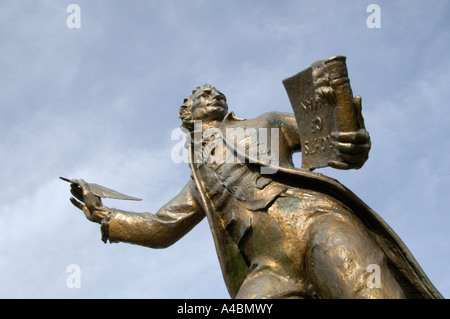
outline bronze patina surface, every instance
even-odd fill
[[[328,70],[331,81],[328,89],[334,97],[325,104],[329,117],[308,109],[309,119],[300,119],[301,109],[293,114],[277,112],[265,113],[253,119],[241,119],[229,112],[225,94],[208,84],[196,88],[179,109],[179,116],[188,136],[191,176],[180,193],[155,213],[133,213],[103,206],[99,194],[94,193],[86,182],[77,179],[72,185],[72,203],[84,212],[89,220],[101,224],[103,242],[125,242],[153,248],[166,248],[181,238],[206,217],[209,223],[226,285],[232,298],[442,298],[402,241],[378,215],[352,192],[335,180],[310,170],[327,165],[340,169],[358,169],[367,161],[371,143],[362,119],[360,97],[352,97],[342,57],[322,61],[320,65],[312,64],[319,79],[324,67],[337,61],[339,70]],[[319,160],[303,163],[301,170],[294,167],[292,155],[306,147],[300,136],[312,136],[310,130],[325,128],[329,131],[319,132],[333,148],[332,154],[324,151]],[[314,70],[309,69],[299,78],[308,78],[311,83],[303,83],[298,77],[286,87],[295,111],[304,101],[314,99],[317,92],[313,82]],[[378,271],[379,285],[372,285],[370,268]],[[305,94],[295,83],[312,91]],[[334,80],[333,74],[341,73]]]

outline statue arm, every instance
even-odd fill
[[[283,132],[283,136],[284,136],[292,153],[301,151],[301,144],[300,139],[297,122],[295,117],[293,114],[285,113],[283,116],[283,123],[281,127],[281,131]]]
[[[268,114],[270,123],[274,127],[279,128],[281,132],[280,137],[286,142],[284,143],[288,148],[290,153],[301,152],[301,145],[297,122],[294,114],[281,112],[270,112]]]
[[[136,213],[110,209],[110,213],[101,221],[102,240],[106,243],[109,239],[110,243],[119,242],[123,242],[146,246],[152,248],[165,248],[173,244],[186,234],[202,220],[206,216],[194,196],[194,183],[191,179],[180,193],[160,209],[156,214],[146,213]]]

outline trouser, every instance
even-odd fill
[[[353,213],[344,205],[331,197],[315,192],[291,187],[285,192],[265,211],[252,212],[251,233],[241,245],[242,252],[250,264],[248,274],[235,298],[391,298],[404,298],[403,291],[390,272],[384,252],[376,245],[373,235]]]

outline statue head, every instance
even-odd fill
[[[195,88],[190,96],[185,99],[183,104],[180,108],[178,114],[179,117],[182,121],[182,127],[192,131],[194,127],[194,120],[200,120],[204,122],[218,121],[222,121],[228,111],[228,107],[225,95],[214,87],[208,84],[203,85]]]

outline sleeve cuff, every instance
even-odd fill
[[[111,208],[109,212],[106,216],[106,217],[102,219],[101,224],[101,230],[102,240],[105,244],[108,242],[109,238],[109,225],[110,223],[113,219],[116,213],[116,210],[112,208]]]

